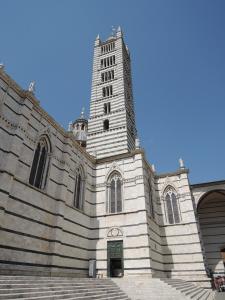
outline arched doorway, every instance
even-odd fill
[[[225,238],[225,190],[213,190],[203,195],[198,204],[197,209],[198,217],[200,226],[202,242],[205,250],[206,262],[211,272],[215,274],[224,273],[224,258]]]

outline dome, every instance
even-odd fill
[[[87,133],[88,125],[88,121],[84,116],[84,110],[83,108],[80,117],[73,122],[72,121],[69,125],[69,132],[70,130],[73,134],[76,140],[82,147],[86,147]]]

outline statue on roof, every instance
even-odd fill
[[[29,92],[34,93],[35,91],[35,81],[31,81],[29,85],[28,90]]]

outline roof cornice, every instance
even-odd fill
[[[65,131],[65,129],[60,126],[54,119],[54,118],[49,115],[40,105],[40,101],[37,99],[33,93],[23,89],[2,69],[0,69],[0,77],[8,86],[10,88],[15,92],[24,100],[26,99],[32,103],[36,111],[41,114],[41,116],[65,138],[67,138],[71,140],[73,146],[79,151],[88,159],[93,163],[97,162],[96,161],[94,157],[88,153],[86,151],[83,147],[81,147],[72,134],[72,133]]]

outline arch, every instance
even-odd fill
[[[164,205],[166,213],[167,220],[169,224],[173,224],[180,223],[181,221],[181,217],[180,210],[179,206],[177,193],[173,186],[172,185],[168,185],[164,190],[163,197],[164,201]]]
[[[221,194],[225,195],[225,189],[214,189],[206,192],[202,195],[201,196],[198,201],[197,204],[197,211],[199,207],[200,206],[202,201],[204,201],[205,198],[206,200],[206,196],[207,198],[210,194],[215,193],[223,193]]]
[[[84,199],[85,183],[85,176],[84,169],[81,165],[76,169],[75,174],[75,179],[74,196],[74,207],[80,210],[83,210]]]
[[[225,207],[225,189],[215,189],[206,192],[201,196],[198,202],[197,209],[197,214],[200,230],[201,241],[205,256],[205,260],[206,264],[212,273],[219,273],[225,271]]]
[[[106,209],[108,213],[117,213],[122,212],[123,206],[123,194],[122,190],[123,186],[122,177],[120,173],[116,171],[113,171],[108,178],[107,185],[107,205]]]
[[[48,171],[49,167],[51,149],[51,144],[49,139],[47,135],[42,135],[39,139],[38,144],[37,142],[36,148],[34,154],[31,170],[30,172],[29,183],[34,186],[40,189],[44,189],[46,184]]]

